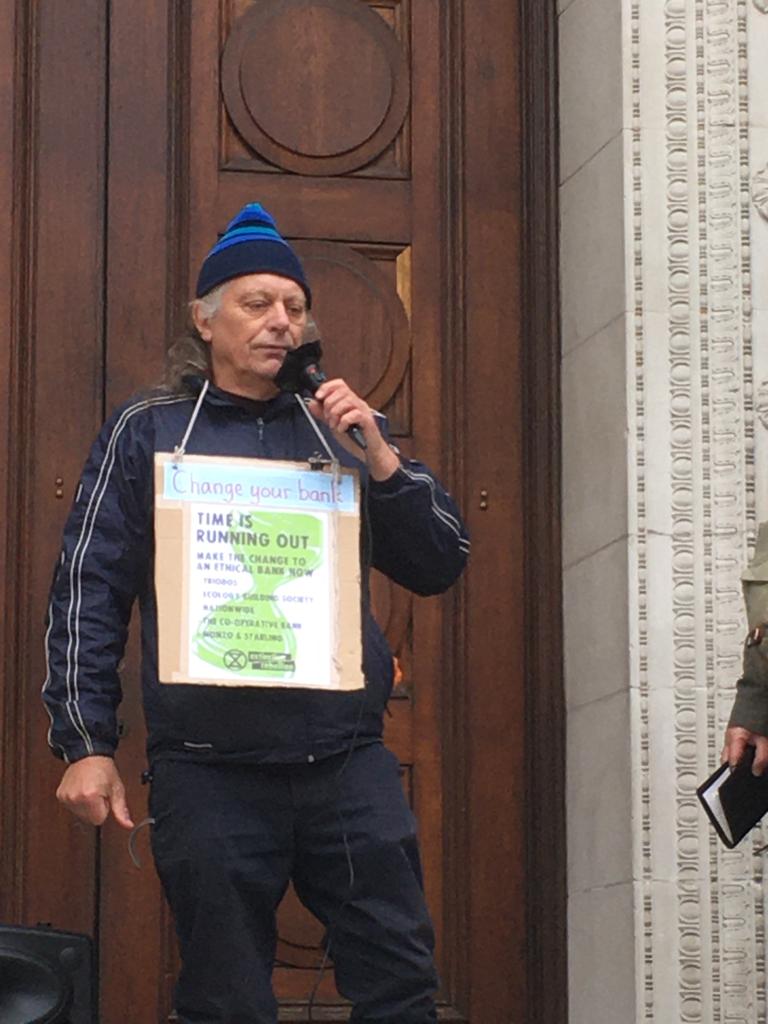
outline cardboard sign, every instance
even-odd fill
[[[363,687],[361,636],[359,540],[359,474],[336,466],[316,470],[303,463],[253,459],[161,454],[155,454],[155,579],[158,608],[160,682],[234,686],[277,686],[345,690]]]

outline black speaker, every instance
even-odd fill
[[[60,931],[47,927],[20,927],[0,925],[0,1023],[5,1024],[96,1024],[92,944],[88,936]]]

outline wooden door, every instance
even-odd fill
[[[429,463],[459,496],[473,535],[472,567],[462,584],[444,598],[420,600],[377,578],[374,603],[404,672],[391,704],[386,737],[404,767],[403,781],[419,819],[428,897],[437,929],[442,1018],[473,1023],[533,1020],[534,995],[528,993],[531,876],[526,758],[532,702],[526,698],[525,586],[524,380],[521,298],[524,279],[521,162],[520,9],[507,0],[230,0],[43,0],[32,6],[0,0],[16,21],[28,63],[13,80],[22,115],[36,123],[40,143],[12,165],[15,178],[32,181],[17,247],[32,270],[15,282],[8,311],[16,342],[10,376],[26,389],[11,405],[10,428],[20,427],[25,458],[6,498],[22,545],[6,577],[7,635],[24,642],[5,674],[26,680],[22,697],[3,687],[5,822],[20,834],[13,854],[0,859],[13,891],[4,916],[92,932],[100,953],[101,1024],[164,1024],[171,1016],[176,947],[144,834],[136,841],[143,868],[132,865],[124,833],[109,824],[98,834],[66,818],[52,802],[58,768],[45,752],[44,725],[33,696],[42,678],[39,625],[64,508],[91,437],[105,410],[161,375],[165,344],[181,329],[200,260],[231,216],[247,201],[261,201],[302,255],[313,289],[330,372],[342,374],[388,417],[399,447]],[[307,999],[317,977],[319,929],[290,894],[281,910],[276,986],[283,1020],[305,1020]],[[126,656],[119,763],[136,821],[145,814],[143,733],[135,642]],[[313,1020],[347,1019],[329,973],[318,988]],[[17,611],[8,596],[22,587],[32,596],[30,611]],[[22,784],[13,784],[10,752],[25,767]],[[28,326],[38,358],[24,357],[22,339]],[[30,313],[13,313],[23,299]],[[21,740],[14,724],[28,722]]]

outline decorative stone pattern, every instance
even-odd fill
[[[697,615],[702,609],[699,575],[711,567],[711,556],[704,542],[704,563],[702,567],[701,544],[697,544],[698,508],[711,504],[711,480],[703,473],[695,452],[700,441],[703,449],[708,442],[699,437],[698,407],[694,390],[698,367],[694,261],[697,255],[696,230],[706,231],[701,219],[696,217],[701,181],[691,175],[691,161],[697,145],[689,112],[692,84],[703,65],[701,9],[692,12],[685,2],[665,3],[666,235],[666,268],[668,359],[668,392],[671,450],[669,455],[672,537],[672,606],[675,755],[674,773],[677,777],[675,819],[677,882],[677,962],[678,1004],[686,1022],[702,1020],[702,948],[698,938],[703,919],[696,883],[701,876],[701,852],[698,842],[698,817],[695,806],[697,731],[699,726],[697,676],[702,677],[702,659],[697,653]],[[692,67],[687,55],[692,33],[696,47],[696,67]],[[712,617],[711,594],[707,592],[703,607],[706,620]],[[701,361],[706,362],[705,340],[702,336]],[[697,252],[703,257],[704,243],[700,235]],[[693,91],[701,107],[702,90]]]
[[[750,269],[746,14],[745,0],[666,0],[666,38],[667,272],[672,539],[672,610],[675,729],[678,995],[681,1021],[758,1021],[766,982],[758,951],[764,947],[763,907],[752,886],[761,871],[748,846],[728,854],[702,825],[695,795],[695,783],[716,764],[740,663],[743,622],[740,576],[755,520],[751,467],[755,443],[748,405],[751,388]]]
[[[702,352],[704,356],[702,379],[705,473],[710,483],[704,510],[711,527],[704,533],[708,554],[705,569],[708,603],[705,625],[708,638],[707,707],[710,764],[716,763],[739,669],[744,628],[740,578],[755,520],[752,466],[754,451],[753,427],[748,404],[751,387],[751,347],[749,193],[746,25],[746,3],[698,0],[704,39],[702,78],[703,121],[699,119],[699,161],[703,208],[701,239]],[[757,1020],[758,1007],[764,1002],[765,974],[757,950],[764,945],[764,923],[760,902],[755,900],[750,845],[745,846],[730,854],[712,841],[716,855],[710,858],[713,970],[717,983],[712,1001],[724,1020]],[[760,862],[753,866],[759,878]]]
[[[762,426],[768,430],[768,380],[763,380],[757,390],[756,397],[755,408],[756,414]]]
[[[752,196],[754,204],[759,213],[766,219],[768,219],[768,166],[766,166],[756,172],[753,177],[752,186]]]
[[[638,0],[631,7],[632,87],[632,196],[634,369],[632,378],[634,502],[629,524],[637,539],[633,594],[636,698],[633,723],[638,831],[635,840],[635,877],[641,883],[636,903],[638,954],[638,1021],[755,1024],[764,1019],[766,981],[762,957],[766,939],[761,893],[762,865],[749,844],[728,853],[705,824],[695,793],[696,785],[716,764],[740,666],[744,623],[740,576],[755,528],[749,208],[759,195],[768,207],[768,173],[756,183],[749,173],[747,0],[666,0],[655,16]],[[653,710],[664,687],[658,671],[668,631],[671,696],[671,751]],[[650,416],[667,407],[669,451],[654,451]],[[665,298],[666,376],[657,349],[665,341],[649,327],[660,294]],[[655,558],[652,524],[669,523],[670,564]],[[654,159],[658,136],[644,128],[664,123],[664,164]],[[663,91],[646,85],[659,63],[660,42],[663,46]],[[760,410],[768,424],[768,381]],[[665,623],[657,608],[666,602],[671,618]],[[665,835],[671,835],[669,864]]]
[[[637,980],[643,991],[643,1019],[650,1024],[654,1019],[654,981],[653,902],[649,883],[652,877],[649,722],[648,623],[646,503],[645,420],[645,404],[646,398],[644,348],[645,343],[643,273],[643,199],[640,7],[639,0],[633,0],[631,16],[632,64],[632,178],[633,299],[634,365],[635,487],[636,556],[635,577],[637,592],[636,622],[630,624],[637,651],[636,677],[637,681],[639,725],[641,740],[639,746],[640,769],[636,777],[635,802],[640,812],[640,861],[644,885],[635,912],[642,924],[642,978]]]

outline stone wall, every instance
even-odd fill
[[[739,578],[759,520],[768,514],[768,383],[768,354],[757,344],[768,328],[768,2],[758,0],[560,0],[564,596],[568,752],[570,1017],[572,1024],[762,1022],[765,1018],[765,915],[759,833],[732,854],[719,845],[696,803],[695,786],[715,767],[740,663],[745,624]]]

